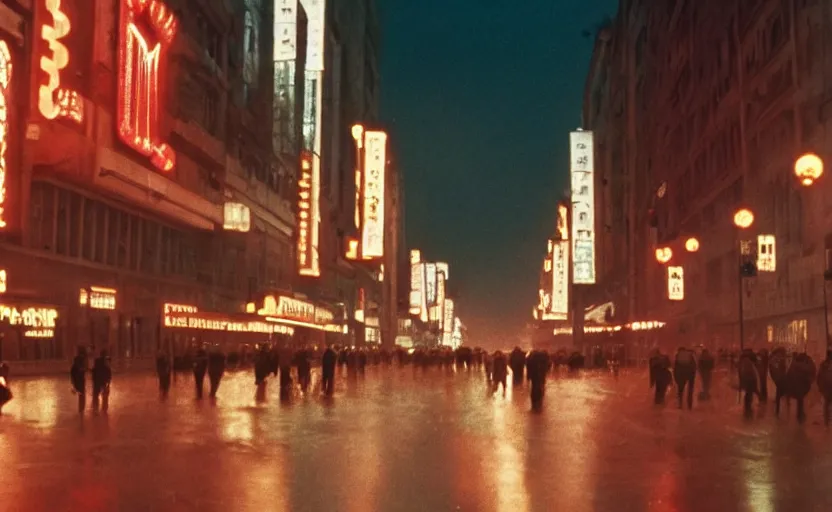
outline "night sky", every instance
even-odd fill
[[[582,34],[616,12],[618,0],[521,0],[379,0],[382,29],[381,65],[382,119],[391,128],[393,155],[404,175],[406,203],[406,237],[409,248],[420,248],[427,259],[450,262],[450,289],[460,295],[460,318],[469,326],[470,344],[494,347],[516,344],[537,300],[538,279],[548,237],[554,232],[557,199],[568,186],[568,132],[580,125],[583,88],[594,39]]]

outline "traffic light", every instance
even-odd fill
[[[741,264],[740,269],[740,273],[742,277],[757,277],[757,267],[755,262],[749,261]]]

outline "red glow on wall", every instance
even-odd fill
[[[161,140],[159,114],[161,105],[159,68],[162,53],[168,48],[176,35],[177,25],[175,17],[163,2],[156,0],[121,0],[121,21],[119,47],[118,97],[117,113],[118,133],[123,142],[140,153],[150,158],[152,165],[164,171],[171,171],[175,165],[175,155],[171,147]]]
[[[0,228],[5,228],[7,225],[6,208],[6,189],[7,165],[6,152],[7,154],[9,131],[9,109],[11,82],[11,78],[13,69],[9,47],[5,41],[0,41]]]

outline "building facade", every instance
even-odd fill
[[[793,172],[795,160],[804,153],[814,153],[829,163],[829,98],[832,91],[828,49],[832,47],[832,20],[829,3],[797,0],[717,1],[676,0],[659,6],[647,1],[621,1],[619,12],[608,31],[599,32],[598,44],[609,57],[606,66],[611,78],[605,99],[587,98],[589,111],[600,103],[608,106],[603,132],[613,131],[623,144],[609,145],[603,136],[596,148],[597,162],[621,162],[626,222],[628,314],[631,318],[654,318],[668,322],[660,337],[670,345],[701,343],[722,349],[740,346],[740,324],[744,327],[743,345],[759,348],[780,344],[821,356],[826,339],[822,287],[830,214],[823,197],[832,186],[824,176],[811,187],[802,187]],[[771,272],[759,265],[756,277],[739,278],[742,241],[759,263],[760,235],[775,240],[776,267]],[[668,300],[668,269],[670,265],[684,268],[684,300]],[[754,222],[748,229],[738,229],[734,224],[734,213],[744,207],[754,212]],[[655,250],[669,248],[673,257],[665,264],[658,263]],[[598,72],[593,66],[589,81],[596,84]],[[695,253],[688,250],[690,238],[697,241]]]

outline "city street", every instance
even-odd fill
[[[217,406],[194,400],[190,380],[178,380],[167,402],[160,402],[152,376],[116,375],[108,414],[77,413],[67,378],[60,377],[10,381],[16,396],[0,418],[0,510],[42,511],[153,510],[249,511],[581,511],[830,510],[832,496],[824,489],[832,477],[832,433],[820,424],[819,403],[810,404],[810,420],[801,428],[791,416],[775,420],[772,405],[751,420],[744,420],[734,393],[723,380],[712,402],[681,412],[671,399],[666,407],[653,407],[644,372],[624,373],[617,381],[607,374],[551,378],[542,414],[530,413],[527,388],[489,398],[483,373],[434,369],[370,367],[364,377],[338,376],[335,398],[297,397],[288,405],[274,401],[274,380],[267,403],[255,405],[252,374],[234,374],[223,381]]]

